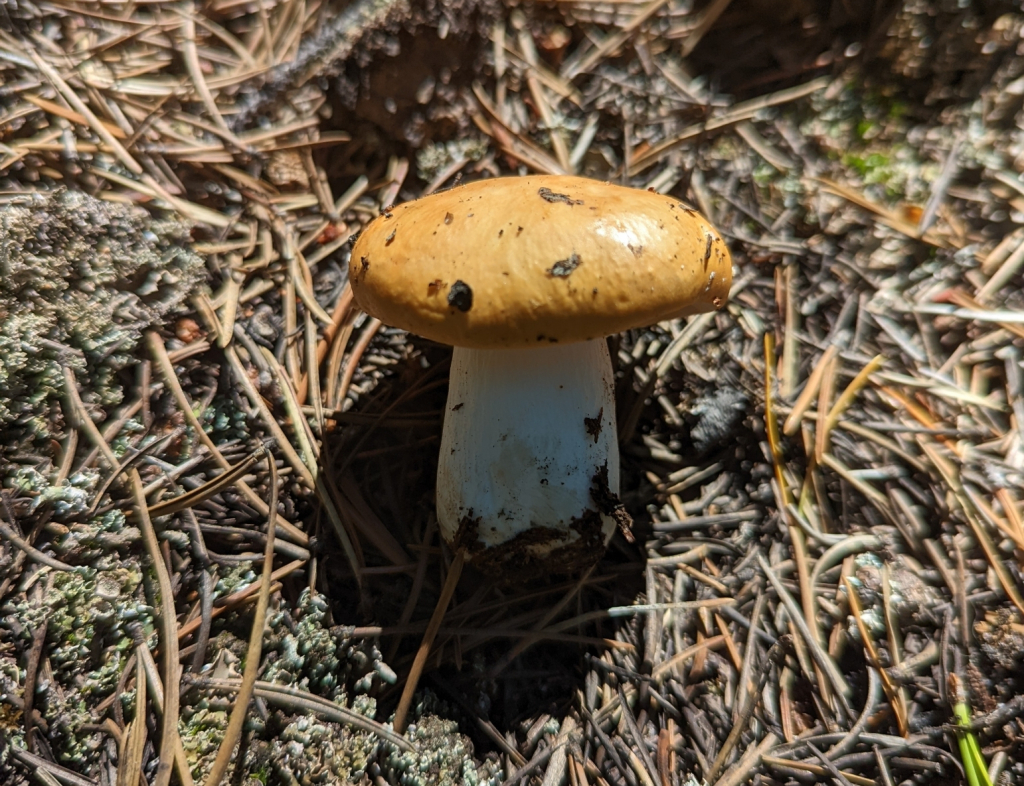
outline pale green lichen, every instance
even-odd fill
[[[373,644],[346,636],[346,630],[327,626],[329,609],[326,599],[306,589],[293,609],[279,608],[270,613],[264,643],[266,662],[260,679],[311,691],[368,718],[376,718],[377,704],[371,692],[385,682],[394,682],[395,676]],[[251,776],[264,783],[343,785],[365,779],[371,766],[376,773],[392,748],[376,735],[342,723],[329,722],[312,716],[290,716],[278,709],[269,714],[265,725],[276,732],[254,742],[247,755],[245,769]],[[223,725],[215,712],[221,699],[206,696],[192,705],[203,715],[183,717],[183,736],[190,735],[196,739],[188,748],[189,761],[198,778],[208,767]],[[444,773],[444,779],[424,781],[432,784],[481,783],[468,741],[458,735],[454,724],[443,741],[429,722],[424,738],[437,739],[447,758],[443,767],[433,767],[434,773]],[[240,658],[245,653],[225,631],[211,639],[211,654],[227,649]],[[248,580],[248,566],[240,566],[224,577],[222,593],[233,589]],[[427,754],[432,762],[442,760],[440,751]]]
[[[225,736],[229,715],[225,708],[212,708],[202,703],[187,703],[182,706],[182,711],[179,720],[179,734],[193,778],[198,782],[204,782],[212,766],[218,749]]]
[[[404,786],[497,786],[501,781],[501,767],[494,757],[480,764],[474,760],[472,742],[459,732],[457,723],[432,715],[422,715],[410,726],[406,737],[417,747],[415,752],[400,751],[374,735],[345,725],[321,721],[309,715],[291,720],[274,739],[255,745],[247,769],[255,775],[263,774],[267,783],[312,783],[330,786],[359,782],[367,776],[382,777],[386,783]]]
[[[214,588],[213,596],[215,599],[225,597],[241,590],[247,587],[257,580],[257,576],[253,569],[251,562],[242,562],[220,576]]]
[[[362,778],[379,745],[376,735],[334,723],[326,723],[304,715],[288,724],[271,746],[274,752],[270,762],[275,774],[288,783],[292,777],[301,783],[343,784],[357,782]]]
[[[501,767],[494,761],[489,759],[482,763],[477,763],[473,757],[473,747],[471,741],[460,733],[456,722],[433,715],[422,715],[408,728],[406,737],[417,747],[417,752],[407,752],[393,748],[383,764],[387,782],[409,786],[495,786],[502,781]]]
[[[50,485],[48,478],[34,467],[30,466],[12,466],[3,480],[4,487],[23,495],[39,495],[46,491]]]
[[[218,444],[233,441],[245,442],[250,438],[249,417],[233,397],[218,396],[200,414],[204,429]]]
[[[297,686],[346,704],[349,690],[358,697],[370,691],[375,684],[392,681],[393,673],[383,662],[381,654],[374,645],[361,641],[357,643],[331,632],[325,625],[328,606],[324,598],[305,589],[292,615],[282,609],[269,616],[265,647],[271,658],[264,677],[268,681]]]
[[[138,639],[153,636],[153,609],[141,601],[142,572],[136,561],[129,557],[102,573],[92,568],[68,572],[52,572],[38,579],[46,584],[5,603],[0,609],[0,625],[14,639],[29,644],[34,632],[45,626],[44,653],[53,679],[38,683],[34,704],[48,723],[47,739],[61,764],[82,773],[96,763],[104,737],[86,727],[95,727],[98,721],[88,710],[114,693],[130,653]],[[0,688],[20,694],[24,676],[13,661],[0,659],[5,668],[13,668],[19,677],[9,689],[6,677],[0,677]],[[104,517],[115,528],[123,516]],[[19,745],[17,739],[7,738],[4,745]],[[7,754],[0,750],[0,760]]]
[[[54,347],[41,345],[40,338],[53,328],[52,322],[39,314],[12,311],[5,303],[10,298],[0,298],[0,429],[17,423],[27,440],[44,440],[51,432],[49,417],[52,401],[59,397],[64,383],[60,358]],[[77,373],[85,370],[84,359],[71,353],[65,353],[64,364]],[[4,277],[0,267],[0,281]]]
[[[88,724],[95,725],[95,720],[87,708],[87,703],[81,691],[73,690],[65,692],[51,691],[46,692],[44,707],[45,713],[50,720],[49,737],[51,744],[55,743],[60,753],[61,763],[75,771],[81,771],[98,758],[105,736],[94,731],[86,731],[84,727]]]
[[[189,227],[178,220],[155,220],[142,208],[103,201],[81,192],[59,189],[51,193],[32,196],[31,203],[0,207],[0,431],[17,430],[4,444],[45,439],[60,431],[61,423],[55,406],[64,393],[63,368],[68,367],[90,379],[82,394],[87,405],[110,406],[123,398],[118,375],[131,361],[144,329],[161,323],[184,302],[203,275],[203,260],[189,249]]]
[[[63,683],[77,684],[84,695],[105,695],[115,688],[119,672],[118,660],[137,635],[148,636],[154,629],[153,608],[136,599],[143,575],[135,561],[129,559],[121,562],[119,567],[99,573],[93,569],[54,573],[50,584],[39,603],[32,603],[25,599],[10,601],[0,608],[0,625],[22,640],[29,641],[33,630],[46,624],[47,655],[55,676]]]
[[[52,486],[48,484],[43,488],[39,496],[34,500],[33,507],[49,504],[58,518],[85,513],[91,507],[94,492],[99,482],[100,474],[96,469],[89,469],[71,476],[66,482],[59,486]]]
[[[11,748],[25,749],[24,730],[20,711],[11,709],[8,705],[0,705],[0,774],[10,759]],[[15,660],[9,657],[0,659],[0,695],[22,695],[23,673],[19,668]]]
[[[475,136],[470,136],[461,139],[444,142],[438,142],[425,145],[416,153],[417,173],[422,180],[429,182],[433,180],[445,169],[457,161],[478,161],[485,155],[488,149],[487,139]]]
[[[179,730],[189,767],[196,782],[206,781],[226,732],[232,707],[231,700],[223,695],[198,692],[180,706]],[[246,715],[243,727],[246,736],[259,737],[265,733],[265,722],[260,714],[251,712]],[[227,660],[233,662],[233,657]]]
[[[922,154],[919,145],[906,141],[911,128],[905,106],[890,87],[865,88],[862,80],[854,76],[849,78],[841,90],[821,92],[810,97],[809,104],[813,111],[800,126],[805,138],[816,142],[841,165],[844,177],[861,185],[870,197],[881,201],[906,200],[918,203],[928,198],[930,184],[938,174],[938,165]]]
[[[137,439],[136,435],[144,433],[147,429],[138,419],[131,418],[125,421],[116,437],[109,442],[110,446],[115,456],[119,458],[125,457],[133,447],[132,443]],[[184,456],[188,454],[183,451]]]
[[[311,691],[366,717],[375,718],[377,701],[366,693],[387,669],[380,664],[381,656],[375,647],[337,635],[327,627],[328,604],[323,597],[306,589],[293,610],[278,609],[269,616],[264,648],[268,660],[261,679]],[[312,783],[337,786],[362,780],[369,765],[379,757],[382,742],[376,735],[342,724],[324,721],[311,716],[283,719],[275,713],[278,718],[267,723],[283,723],[283,728],[270,741],[256,743],[247,766],[251,773],[262,774],[267,783]]]
[[[71,560],[79,564],[88,564],[100,571],[106,571],[118,567],[121,563],[119,554],[130,548],[140,540],[141,534],[137,527],[129,526],[124,513],[115,509],[94,517],[85,522],[70,523],[63,534],[54,533],[51,543],[54,549],[61,558]]]
[[[125,514],[119,509],[108,510],[98,515],[89,516],[102,475],[96,470],[86,470],[74,474],[57,485],[51,485],[49,478],[33,466],[18,466],[10,469],[2,484],[19,496],[32,498],[32,512],[45,507],[49,514],[47,528],[50,546],[61,560],[74,564],[85,564],[102,571],[120,564],[119,554],[133,546],[140,538],[139,529],[127,525]]]

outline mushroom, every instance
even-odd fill
[[[731,258],[721,237],[702,215],[672,197],[576,177],[528,176],[479,181],[387,209],[361,233],[351,253],[350,280],[355,299],[363,310],[389,324],[454,347],[438,468],[436,500],[439,528],[446,541],[484,570],[520,575],[549,571],[570,571],[597,561],[616,526],[629,520],[618,501],[619,471],[613,371],[606,338],[610,334],[724,306],[731,282]]]

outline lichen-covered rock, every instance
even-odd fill
[[[33,203],[0,207],[0,431],[19,426],[22,438],[43,439],[60,430],[53,407],[63,392],[63,366],[89,376],[89,384],[83,394],[87,404],[109,405],[118,403],[123,395],[116,374],[128,364],[145,328],[161,323],[186,300],[203,275],[203,260],[189,249],[189,227],[178,220],[155,220],[141,208],[103,201],[80,192],[62,189],[34,197]],[[18,446],[17,440],[7,439],[5,445]]]

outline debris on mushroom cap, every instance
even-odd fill
[[[673,197],[577,177],[559,176],[527,176],[478,181],[392,208],[364,229],[353,249],[349,276],[358,305],[386,323],[444,343],[475,348],[522,347],[587,340],[681,316],[722,308],[728,296],[732,275],[731,256],[722,238],[704,217]]]

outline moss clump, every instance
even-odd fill
[[[47,439],[61,428],[54,406],[63,393],[63,366],[89,377],[89,387],[83,396],[87,404],[114,405],[122,399],[118,373],[129,364],[144,329],[161,323],[182,304],[203,276],[203,260],[189,249],[189,227],[177,220],[155,220],[141,208],[102,201],[83,193],[61,189],[46,195],[36,195],[31,203],[0,207],[0,434],[14,428],[20,433],[7,434],[3,444],[20,448],[22,442]]]

